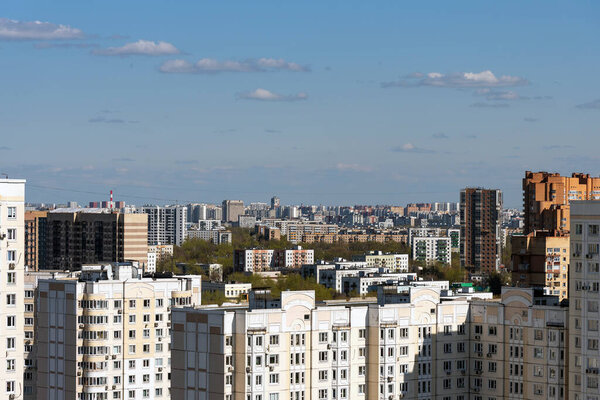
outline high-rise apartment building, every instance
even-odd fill
[[[569,346],[569,400],[583,400],[600,398],[600,262],[600,202],[594,201],[577,201],[570,204],[570,246],[569,297],[569,327],[570,331]]]
[[[193,399],[255,400],[394,399],[486,400],[493,399],[559,399],[565,397],[567,357],[566,334],[566,308],[545,304],[549,300],[532,289],[504,288],[501,301],[467,300],[459,295],[440,300],[440,288],[397,286],[380,288],[377,301],[333,301],[317,303],[313,291],[283,291],[280,298],[272,298],[268,290],[255,290],[249,293],[249,307],[184,308],[173,310],[172,398]]]
[[[501,247],[501,230],[502,191],[495,189],[467,188],[462,190],[460,194],[461,250],[461,265],[466,268],[473,274],[489,274],[496,271],[500,265]]]
[[[45,269],[46,257],[47,213],[47,211],[26,211],[24,219],[25,219],[25,265],[31,270]]]
[[[147,240],[149,245],[157,245],[168,244],[181,246],[187,237],[187,207],[178,205],[170,206],[146,206],[141,207],[140,212],[148,215],[148,236]]]
[[[551,232],[559,231],[568,232],[569,228],[569,202],[575,200],[600,200],[600,177],[592,177],[588,174],[574,173],[569,178],[556,173],[526,171],[523,181],[524,203],[524,234],[539,230],[547,230]]]
[[[421,261],[427,264],[437,263],[450,264],[451,262],[451,241],[450,237],[412,237],[412,257],[414,260]]]
[[[546,294],[559,296],[561,300],[568,298],[569,252],[570,239],[568,234],[563,234],[556,236],[547,231],[535,231],[526,235],[517,235],[512,237],[512,284],[517,286],[542,288]]]
[[[80,208],[82,209],[57,209],[49,212],[47,217],[46,268],[76,270],[84,264],[115,261],[120,262],[131,260],[142,264],[146,263],[148,251],[147,232],[148,227],[147,216],[143,214],[122,213],[108,209]]]
[[[0,352],[2,359],[0,366],[0,398],[7,399],[23,398],[24,367],[24,277],[25,241],[24,212],[25,180],[9,179],[0,179]]]
[[[187,276],[168,278],[141,278],[137,268],[130,263],[105,265],[83,266],[78,279],[40,280],[36,326],[37,364],[37,398],[42,400],[59,399],[96,400],[121,399],[169,399],[171,356],[170,313],[172,307],[200,305],[201,276]]]
[[[223,200],[222,205],[222,221],[234,223],[238,222],[238,218],[240,215],[244,215],[245,211],[243,201],[239,200]]]

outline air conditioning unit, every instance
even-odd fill
[[[0,236],[0,240],[4,240],[6,238],[6,234],[5,233],[1,233]]]
[[[122,314],[123,310],[122,309],[118,309],[117,313],[118,311],[118,314]]]
[[[251,372],[251,368],[250,367],[246,367],[246,371],[247,373]]]
[[[167,311],[171,311],[172,306],[171,308],[171,306],[167,306]]]
[[[112,385],[112,389],[114,390],[118,387],[116,385]]]
[[[154,325],[154,327],[158,327],[159,323],[158,325],[158,322],[155,322]]]
[[[480,388],[478,387],[474,387],[473,390],[475,392],[479,392]]]
[[[331,349],[331,344],[327,344],[327,349]]]
[[[84,324],[79,324],[79,329],[82,329],[86,326]]]
[[[9,397],[10,400],[14,400],[16,398],[15,395],[16,394],[10,394]]]
[[[461,369],[460,372],[463,376],[466,372],[465,369]]]
[[[116,359],[117,357],[117,356],[115,353],[113,356],[112,354],[112,359]]]
[[[492,353],[487,353],[487,357],[490,358],[492,357]]]
[[[272,371],[274,371],[274,366],[269,366],[269,370]]]
[[[81,376],[82,374],[82,372],[81,371],[77,371],[77,376]]]
[[[163,368],[162,367],[158,367],[158,371],[161,372],[162,372]]]
[[[483,353],[482,352],[478,352],[477,355],[478,357],[482,357],[483,355]]]
[[[16,265],[15,263],[9,263],[9,269],[11,270],[15,269]]]
[[[451,375],[451,371],[449,370],[447,371],[446,372],[447,375]]]
[[[475,335],[474,339],[475,337],[475,340],[480,340],[480,335]]]
[[[105,387],[105,390],[108,390],[109,388],[109,387],[107,384]]]
[[[162,341],[162,337],[158,337],[158,341]]]
[[[105,360],[108,360],[109,358],[109,357],[107,354],[105,357]]]
[[[229,368],[228,366],[228,372],[233,372],[234,368],[230,366]]]

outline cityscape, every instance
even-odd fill
[[[0,400],[600,400],[600,173],[596,148],[600,87],[595,80],[600,4],[440,2],[415,3],[311,2],[117,2],[33,1],[28,5],[9,0],[0,14],[0,71],[4,72],[0,115]]]

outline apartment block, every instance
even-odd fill
[[[600,321],[600,202],[594,201],[577,201],[570,204],[570,249],[571,253],[569,277],[569,325],[570,329],[569,348],[569,400],[583,400],[600,398]]]
[[[96,400],[115,399],[169,399],[171,356],[170,349],[171,307],[200,305],[201,276],[187,276],[168,278],[142,278],[138,269],[131,262],[101,265],[85,265],[77,278],[40,280],[38,286],[39,291],[36,327],[37,363],[37,400],[58,399]]]
[[[37,373],[37,349],[35,333],[36,307],[36,300],[38,297],[38,282],[43,279],[62,279],[74,276],[77,273],[73,273],[57,270],[45,270],[41,271],[26,271],[24,276],[24,367],[23,398],[27,400],[35,400],[38,398],[36,389]]]
[[[380,251],[373,251],[363,255],[358,255],[353,257],[353,261],[362,261],[366,262],[368,266],[373,267],[384,268],[394,272],[408,272],[409,264],[409,254],[398,254],[384,253]]]
[[[271,400],[332,399],[389,399],[494,400],[518,398],[537,399],[559,399],[566,389],[566,309],[553,305],[543,305],[549,299],[537,296],[532,289],[509,288],[504,290],[501,301],[479,300],[456,296],[440,297],[440,290],[432,287],[381,287],[376,301],[337,301],[317,302],[312,291],[283,291],[280,298],[273,298],[268,290],[252,290],[248,306],[182,308],[173,311],[172,397],[184,399],[267,399]]]
[[[561,234],[557,236],[547,231],[535,231],[526,235],[516,235],[512,237],[512,283],[517,286],[542,288],[546,294],[559,296],[561,300],[568,298],[568,282],[570,251],[570,239],[568,234]]]
[[[178,205],[166,206],[147,205],[140,208],[140,212],[148,215],[147,225],[147,240],[149,245],[161,245],[168,244],[181,246],[187,237],[187,207]]]
[[[496,271],[500,265],[500,259],[502,246],[501,237],[501,231],[502,192],[495,189],[467,188],[462,190],[460,195],[461,249],[461,265],[466,268],[473,274],[481,274],[486,275]]]
[[[146,263],[148,250],[147,237],[147,216],[143,214],[126,214],[106,209],[101,209],[81,208],[83,209],[57,209],[48,213],[47,247],[46,268],[76,270],[80,268],[83,264],[114,261],[121,262],[128,260],[139,262],[142,266]]]
[[[302,265],[314,263],[314,250],[310,249],[304,249],[300,246],[295,246],[294,248],[290,249],[275,250],[273,254],[273,262],[276,269],[286,268],[295,269],[299,269]]]
[[[46,255],[47,215],[47,211],[25,211],[25,265],[31,270],[45,269]]]
[[[24,275],[25,243],[24,208],[25,180],[9,179],[0,179],[0,352],[2,359],[0,366],[0,398],[7,399],[14,399],[21,398],[24,394],[24,339]]]
[[[248,249],[244,250],[234,250],[234,269],[238,271],[251,272],[261,272],[270,270],[274,268],[273,255],[274,257],[275,250],[269,249]]]
[[[214,244],[231,243],[232,241],[232,232],[223,229],[197,230],[191,229],[187,231],[187,239],[198,239],[210,242]]]
[[[418,237],[416,236],[412,238],[412,256],[413,260],[425,262],[426,264],[430,264],[438,262],[445,264],[451,264],[451,238],[447,237]]]
[[[241,296],[246,295],[250,292],[252,288],[252,284],[248,283],[230,282],[221,282],[205,281],[202,285],[202,292],[220,292],[226,297],[230,299],[237,299]]]
[[[556,173],[526,171],[523,181],[524,203],[523,207],[525,213],[524,224],[524,234],[530,233],[536,230],[547,230],[551,232],[560,231],[568,233],[570,225],[569,219],[570,201],[595,200],[600,200],[600,177],[592,177],[588,174],[574,173],[569,178]]]
[[[237,223],[239,216],[244,215],[245,211],[244,205],[243,201],[239,200],[223,200],[222,205],[222,220],[226,222]]]

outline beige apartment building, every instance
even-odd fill
[[[567,356],[566,339],[567,309],[546,303],[557,302],[557,298],[540,296],[533,289],[505,288],[500,300],[468,300],[460,295],[440,299],[440,288],[430,287],[393,286],[380,288],[377,301],[341,301],[316,302],[313,291],[282,292],[280,298],[273,298],[265,289],[250,292],[249,306],[205,307],[186,307],[173,311],[172,398],[195,400],[214,399],[235,400],[416,399],[464,400],[538,399],[560,399],[565,394]]]
[[[25,265],[30,270],[36,270],[41,268],[45,268],[46,244],[46,236],[47,211],[25,211]]]
[[[57,209],[48,213],[47,221],[46,268],[78,270],[82,265],[105,262],[113,262],[136,261],[143,265],[147,263],[148,249],[148,214],[121,213],[110,209],[92,208],[83,209]]]
[[[556,173],[526,171],[523,181],[524,203],[525,218],[524,223],[524,233],[527,234],[536,230],[563,231],[568,233],[570,225],[569,218],[569,201],[594,200],[600,200],[600,177],[592,177],[588,174],[574,173],[569,178]]]
[[[354,256],[352,261],[361,261],[366,262],[367,266],[372,267],[384,268],[385,269],[394,272],[408,272],[409,266],[409,254],[400,254],[384,253],[380,251],[372,251],[365,254]]]
[[[569,400],[588,400],[600,398],[600,275],[600,202],[594,201],[579,201],[571,203],[570,223],[571,239],[570,249],[571,253],[569,304],[570,332],[569,345],[570,366],[569,375]]]
[[[547,231],[535,231],[526,235],[515,235],[512,239],[512,281],[513,285],[524,287],[534,287],[543,288],[547,294],[559,296],[560,300],[568,299],[568,281],[570,253],[569,249],[570,239],[567,234],[553,235]]]
[[[176,307],[200,305],[201,276],[187,276],[168,278],[142,278],[138,269],[131,263],[116,263],[103,265],[84,265],[78,278],[40,280],[38,284],[38,297],[36,314],[37,378],[37,400],[170,399],[170,376],[171,310]]]
[[[24,378],[24,258],[25,229],[24,224],[24,210],[25,180],[9,179],[0,179],[0,353],[2,357],[0,365],[0,399],[20,399],[25,395]]]

